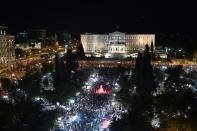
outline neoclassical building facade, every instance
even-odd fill
[[[92,56],[99,57],[104,56],[105,58],[124,57],[136,57],[138,52],[142,52],[144,49],[146,44],[148,44],[150,48],[151,44],[152,44],[155,49],[155,34],[127,34],[120,32],[116,31],[108,34],[81,34],[81,40],[86,56]]]
[[[9,64],[15,60],[15,36],[9,35],[5,33],[7,33],[6,31],[7,27],[1,26],[0,27],[0,66],[3,65]]]

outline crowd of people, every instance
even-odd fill
[[[117,102],[116,102],[114,94],[116,93],[115,90],[115,86],[117,86],[118,85],[114,85],[115,81],[115,80],[108,76],[108,72],[104,71],[90,75],[90,77],[86,83],[86,87],[91,86],[91,88],[89,88],[85,89],[76,96],[75,101],[73,104],[68,104],[69,108],[69,109],[65,114],[64,119],[65,129],[73,131],[93,131],[108,130],[108,127],[110,123],[113,119],[114,118],[118,119],[121,118],[121,114],[127,112],[127,109]],[[110,91],[106,94],[96,94],[94,90],[99,87],[102,83],[103,87],[103,88],[108,90]]]

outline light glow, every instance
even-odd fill
[[[109,126],[111,122],[109,122],[111,121],[107,119],[103,119],[100,124],[100,128],[103,129],[107,129]]]
[[[96,94],[108,94],[109,92],[109,91],[103,88],[103,85],[99,85],[101,86],[97,89],[96,90]]]

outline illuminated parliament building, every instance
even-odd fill
[[[81,41],[84,48],[85,54],[88,57],[94,56],[95,57],[115,58],[118,57],[136,57],[138,52],[142,52],[144,49],[146,44],[148,44],[150,48],[151,44],[152,44],[155,50],[155,34],[127,34],[120,32],[116,31],[108,34],[81,34]]]

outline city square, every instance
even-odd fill
[[[18,1],[1,1],[0,28],[0,131],[197,131],[197,45],[195,13],[196,4],[188,1],[136,1],[132,0],[128,1],[71,1],[22,0]]]

